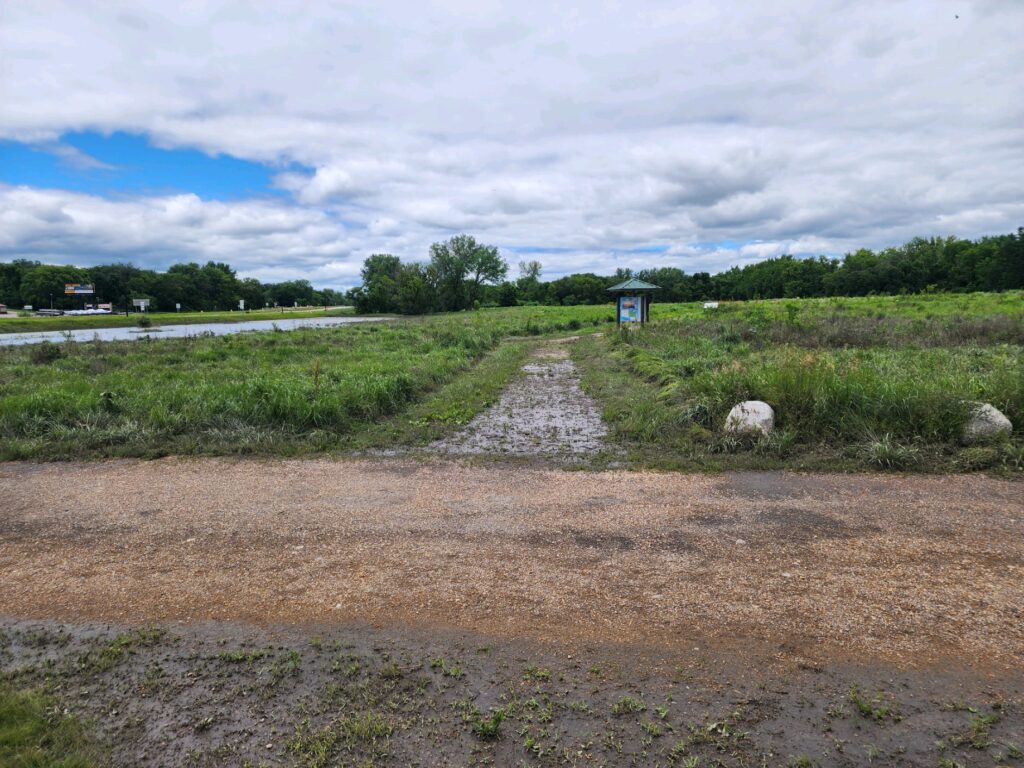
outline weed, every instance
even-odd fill
[[[500,736],[500,729],[501,723],[506,719],[506,711],[503,709],[492,710],[489,716],[479,718],[474,722],[472,730],[475,735],[482,740],[497,740]]]
[[[272,688],[277,686],[285,677],[298,675],[301,670],[301,654],[295,650],[290,650],[285,656],[283,660],[275,660],[270,667],[270,677],[267,685]]]
[[[547,682],[551,680],[551,670],[532,665],[526,668],[523,675],[523,680],[528,681]]]
[[[856,687],[850,690],[849,698],[860,715],[867,718],[880,722],[886,719],[899,720],[900,716],[894,705],[886,700],[880,695],[873,698],[867,698]]]
[[[662,733],[661,727],[655,723],[650,721],[646,721],[641,724],[642,730],[650,736],[653,737],[660,737]]]
[[[444,658],[438,657],[431,660],[430,664],[430,668],[434,670],[440,671],[442,675],[454,678],[460,678],[464,676],[464,673],[460,666],[449,664]]]
[[[883,469],[903,469],[915,464],[918,460],[920,452],[917,448],[897,443],[890,434],[887,433],[881,437],[869,438],[868,442],[861,446],[861,452],[866,462]]]
[[[613,715],[621,715],[631,713],[637,713],[646,710],[646,705],[642,700],[626,694],[613,704],[611,710]]]
[[[338,751],[354,756],[367,758],[371,761],[388,755],[390,748],[390,738],[394,731],[393,725],[381,715],[372,712],[353,713],[316,730],[311,730],[308,717],[297,725],[294,734],[287,744],[288,751],[298,756],[305,768],[322,768],[333,763],[333,758]]]

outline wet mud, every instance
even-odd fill
[[[730,653],[699,646],[674,655],[641,646],[604,644],[566,645],[520,642],[461,632],[419,632],[362,625],[256,627],[231,623],[137,626],[0,619],[0,669],[21,687],[48,687],[63,709],[82,718],[108,750],[113,766],[336,765],[415,766],[479,765],[734,766],[990,766],[1019,764],[1024,727],[1021,675],[979,676],[958,670],[954,663],[910,672],[881,664],[796,665],[777,661],[770,648],[746,649],[742,658],[761,662],[737,664]]]

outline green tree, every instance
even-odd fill
[[[460,310],[470,306],[479,296],[481,286],[486,283],[497,283],[507,275],[508,265],[501,257],[496,247],[480,244],[470,235],[460,234],[446,241],[432,244],[430,248],[430,259],[428,274],[436,292],[438,307],[444,311]]]

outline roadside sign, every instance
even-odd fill
[[[67,295],[73,295],[94,294],[94,288],[93,284],[73,283],[65,283],[64,292]]]
[[[243,299],[239,300],[238,306],[240,310],[244,310],[245,308],[245,301],[246,300]]]
[[[150,299],[133,299],[132,302],[133,306],[140,309],[145,310],[147,309],[150,303]]]
[[[175,303],[176,311],[180,311],[181,309],[181,304],[179,303]]]

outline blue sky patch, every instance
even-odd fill
[[[285,168],[275,168],[225,155],[211,156],[193,149],[163,149],[152,146],[144,136],[120,132],[104,135],[93,132],[64,134],[57,142],[34,144],[0,140],[0,182],[42,188],[54,188],[108,197],[130,195],[163,195],[190,192],[209,200],[235,200],[259,196],[287,194],[271,186],[273,176]],[[293,166],[286,170],[302,170]]]

